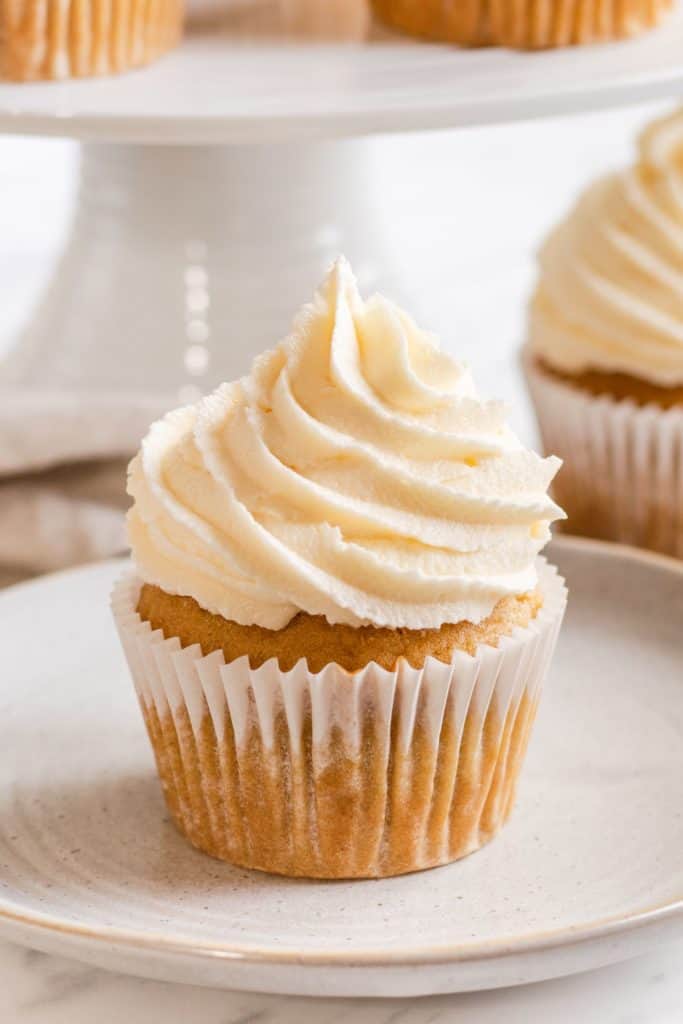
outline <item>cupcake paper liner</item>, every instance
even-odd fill
[[[683,558],[683,410],[675,408],[666,410],[652,404],[640,406],[629,400],[617,400],[605,395],[598,396],[566,383],[543,370],[527,350],[523,357],[525,373],[535,408],[545,451],[554,453],[565,461],[553,484],[553,495],[568,513],[567,528],[569,532],[635,545]]]
[[[184,0],[0,0],[0,78],[18,80],[59,79],[110,74],[148,63],[174,46],[181,36]]]
[[[274,659],[253,670],[245,656],[227,664],[220,650],[204,657],[198,645],[182,648],[178,637],[166,638],[135,612],[142,582],[130,571],[117,583],[112,596],[112,608],[148,730],[168,807],[181,832],[198,848],[234,864],[292,876],[335,878],[388,876],[442,864],[472,852],[492,838],[508,817],[544,678],[564,612],[567,592],[555,569],[538,560],[544,603],[534,621],[493,646],[480,645],[474,656],[458,651],[449,665],[429,657],[419,671],[401,660],[393,673],[373,663],[352,674],[335,664],[311,674],[304,659],[284,673]]]
[[[411,34],[469,46],[498,45],[527,49],[548,48],[610,40],[635,35],[656,25],[664,12],[673,5],[670,0],[540,0],[444,0],[373,0],[374,7],[380,17],[393,26]]]

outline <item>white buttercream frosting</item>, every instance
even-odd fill
[[[287,340],[255,361],[249,377],[222,387],[193,406],[177,410],[153,425],[130,469],[129,491],[135,501],[129,516],[130,541],[141,577],[171,593],[192,596],[203,608],[239,623],[281,628],[300,611],[323,615],[332,623],[420,628],[486,617],[501,598],[533,589],[537,581],[534,559],[549,537],[549,523],[563,514],[545,492],[561,463],[526,450],[506,425],[504,405],[478,398],[467,368],[447,355],[404,313],[379,295],[363,302],[348,264],[340,259],[332,269],[312,304],[301,311]]]
[[[670,117],[651,124],[640,137],[638,162],[631,168],[598,181],[583,194],[567,219],[551,234],[540,253],[540,282],[531,307],[531,347],[549,366],[574,374],[587,370],[624,373],[663,386],[683,385],[683,108]]]

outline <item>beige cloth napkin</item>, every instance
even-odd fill
[[[127,551],[124,516],[129,500],[125,492],[126,466],[150,423],[174,403],[171,396],[101,394],[91,390],[76,394],[56,387],[52,391],[34,390],[23,382],[18,386],[0,387],[0,587],[37,575],[120,554]]]
[[[126,549],[124,514],[128,500],[125,491],[126,458],[93,462],[88,461],[0,479],[0,586],[8,585],[37,574],[56,570],[122,553]]]

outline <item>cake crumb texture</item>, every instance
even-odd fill
[[[394,629],[370,626],[354,627],[341,624],[330,625],[324,617],[300,612],[281,630],[271,630],[255,625],[241,625],[204,610],[193,598],[169,594],[153,584],[143,584],[137,610],[143,621],[148,621],[154,630],[161,629],[166,638],[178,637],[183,648],[198,643],[204,656],[221,649],[227,664],[246,654],[253,670],[275,657],[282,671],[288,671],[304,657],[310,671],[317,672],[332,662],[353,673],[373,662],[391,671],[402,657],[414,668],[422,668],[428,655],[447,663],[451,661],[453,653],[458,650],[473,654],[481,643],[496,647],[501,637],[510,635],[516,627],[525,628],[537,614],[542,604],[540,591],[504,598],[498,602],[489,616],[477,624],[465,621],[443,625],[438,629]]]
[[[666,387],[623,373],[589,370],[576,374],[567,373],[550,366],[544,361],[539,360],[543,372],[555,377],[567,384],[596,396],[605,395],[617,401],[629,400],[640,406],[654,404],[665,410],[683,406],[683,385]]]

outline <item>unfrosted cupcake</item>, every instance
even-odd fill
[[[236,864],[284,874],[332,878],[392,875],[448,862],[475,850],[497,832],[511,811],[517,778],[565,604],[565,588],[554,570],[537,557],[561,511],[545,493],[560,463],[525,450],[506,425],[503,405],[479,399],[467,370],[440,350],[404,313],[379,296],[363,302],[347,264],[339,260],[288,339],[256,361],[249,376],[154,424],[131,466],[129,530],[136,568],[114,590],[113,608],[137,689],[169,808],[180,829],[196,847]]]
[[[21,81],[70,78],[112,74],[149,63],[173,47],[181,36],[184,0],[49,0],[0,0],[0,78]]]
[[[655,26],[672,4],[672,0],[548,0],[540,4],[529,0],[408,0],[373,0],[373,5],[378,14],[391,25],[410,34],[467,46],[498,45],[528,49],[548,48],[607,41],[637,35]]]
[[[556,485],[556,495],[568,511],[571,531],[643,546],[683,557],[683,110],[646,128],[640,139],[638,161],[632,168],[600,180],[586,191],[566,220],[553,232],[541,251],[539,284],[530,311],[530,338],[525,357],[527,374],[546,450],[556,452],[566,461]]]

